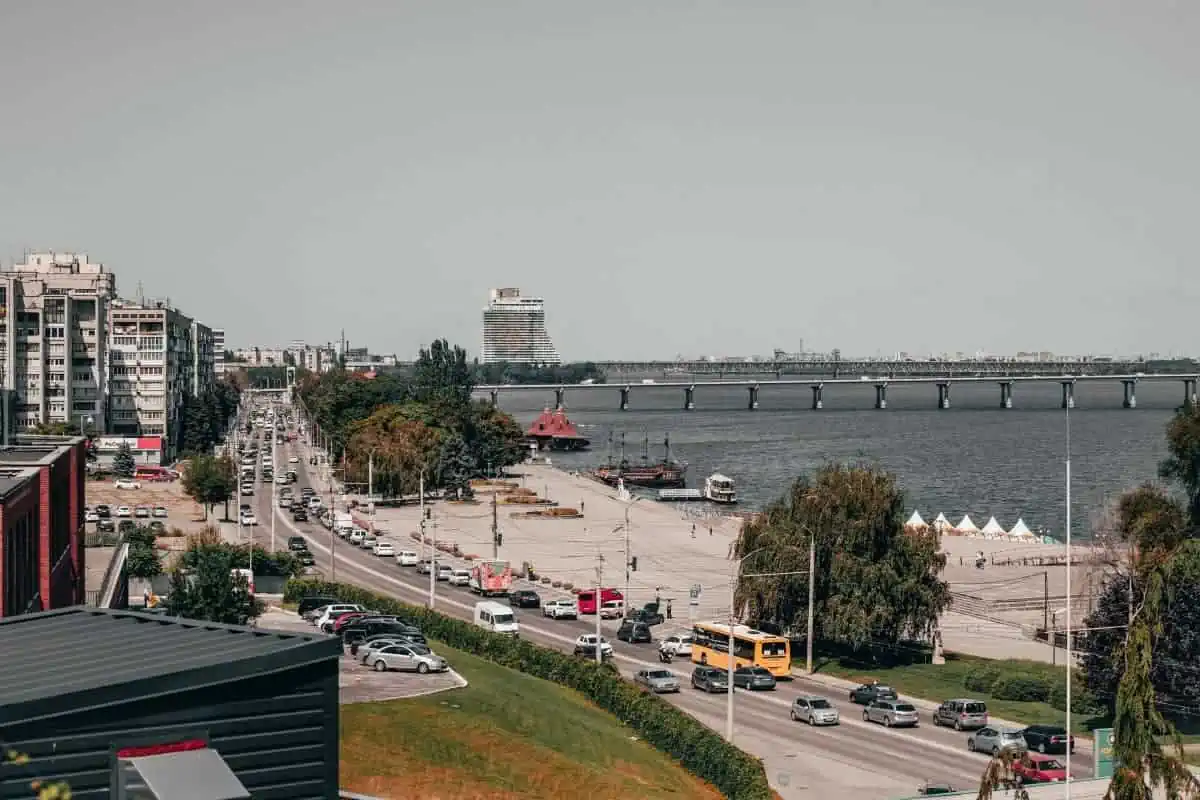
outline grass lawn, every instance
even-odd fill
[[[604,798],[686,798],[690,800],[716,800],[722,795],[644,742],[634,739],[630,730],[574,692],[547,681],[504,668],[436,643],[435,651],[445,656],[470,685],[465,688],[412,699],[342,706],[341,713],[341,786],[349,791],[388,798],[422,798],[452,800],[585,797]]]

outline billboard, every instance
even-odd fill
[[[106,436],[94,439],[96,449],[103,451],[116,451],[124,444],[128,444],[132,450],[140,452],[161,452],[163,445],[162,437],[158,436],[134,437]]]

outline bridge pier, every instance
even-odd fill
[[[1072,409],[1075,407],[1074,392],[1075,381],[1062,381],[1062,402],[1061,407],[1064,409]]]
[[[498,407],[498,403],[499,391],[493,388],[490,392],[490,398],[491,406],[494,408]]]
[[[1012,399],[1013,381],[1005,381],[999,383],[1001,391],[1000,407],[1003,409],[1012,409]]]
[[[950,388],[951,384],[948,382],[940,382],[937,384],[938,392],[938,409],[949,409],[951,400],[950,395]]]
[[[691,386],[685,388],[684,410],[694,410],[695,405],[694,402],[694,395],[695,387]]]
[[[624,411],[628,411],[629,405],[630,387],[627,386],[620,388],[620,395],[619,410]]]
[[[556,410],[562,410],[564,407],[564,403],[565,387],[559,387],[555,389],[555,406]]]
[[[822,397],[823,391],[823,384],[815,384],[811,386],[813,396],[812,401],[812,410],[819,410],[823,408],[823,401]]]
[[[1184,379],[1185,398],[1184,403],[1185,406],[1193,406],[1197,404],[1197,379]]]
[[[757,410],[759,406],[759,386],[755,385],[755,386],[748,387],[749,400],[748,398],[748,410]]]
[[[887,383],[880,383],[875,386],[876,393],[875,408],[882,410],[887,408]]]
[[[1135,390],[1137,379],[1126,379],[1122,381],[1124,389],[1123,408],[1132,409],[1136,409],[1136,395]]]

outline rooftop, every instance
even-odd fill
[[[22,488],[30,481],[39,476],[39,470],[33,467],[17,468],[6,468],[0,467],[0,502],[6,500],[11,493]]]
[[[81,606],[0,619],[0,686],[6,687],[0,702],[0,727],[124,703],[142,697],[173,693],[296,668],[301,665],[338,659],[341,654],[340,642],[331,637],[262,631],[254,628],[195,621],[152,614]]]

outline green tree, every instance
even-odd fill
[[[136,464],[132,450],[128,442],[122,442],[113,458],[112,467],[113,472],[118,478],[128,479],[133,477],[136,471]]]
[[[181,567],[172,572],[167,608],[169,614],[186,618],[228,624],[244,625],[262,614],[266,606],[251,594],[245,576],[231,572],[235,568],[232,554],[222,548],[201,544],[193,544],[189,560],[194,566],[189,569]]]
[[[1186,505],[1190,525],[1194,528],[1200,527],[1200,406],[1189,404],[1179,410],[1168,425],[1166,432],[1168,455],[1159,466],[1159,476],[1182,489],[1186,497]]]
[[[57,422],[38,423],[32,431],[34,435],[45,436],[78,436],[81,432],[79,425],[74,422],[69,422],[55,421]]]
[[[458,346],[451,346],[445,339],[436,340],[427,348],[421,348],[413,370],[412,389],[415,400],[431,407],[446,422],[448,427],[459,427],[471,402],[471,395],[474,385],[472,369],[467,360],[466,351]]]
[[[449,493],[465,498],[471,495],[470,480],[478,473],[476,460],[461,436],[454,432],[443,439],[438,458],[437,474],[440,485]]]
[[[475,459],[477,471],[497,470],[522,462],[528,452],[524,431],[509,414],[493,407],[486,402],[477,402],[471,406],[465,438]]]
[[[185,493],[204,508],[206,521],[213,505],[228,502],[236,488],[236,467],[228,455],[222,454],[217,456],[207,455],[197,455],[189,460],[182,474],[181,484]]]
[[[125,540],[129,547],[126,564],[128,575],[132,577],[147,579],[155,577],[163,572],[161,559],[155,546],[156,538],[154,532],[147,527],[139,525],[132,531],[126,535]]]
[[[215,441],[213,434],[215,425],[212,415],[212,406],[206,397],[199,397],[188,394],[185,398],[182,413],[181,452],[193,455],[209,454]]]
[[[816,636],[860,649],[874,642],[896,643],[908,639],[931,639],[941,613],[950,605],[949,586],[939,577],[945,563],[936,534],[910,535],[903,527],[903,496],[892,475],[869,465],[821,467],[811,478],[802,477],[758,518],[746,522],[732,553],[741,559],[759,550],[748,573],[807,571],[810,534],[815,536],[815,604]],[[774,623],[784,629],[800,626],[807,614],[808,575],[739,578],[734,602],[747,619]]]

